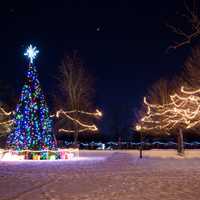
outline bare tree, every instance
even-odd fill
[[[62,115],[69,121],[67,123],[62,120],[62,125],[66,127],[67,125],[67,129],[62,128],[60,131],[65,132],[74,133],[74,142],[77,143],[78,136],[80,132],[87,131],[97,131],[97,127],[92,123],[93,119],[90,117],[97,117],[101,115],[101,114],[97,109],[95,113],[90,112],[93,107],[92,103],[92,99],[94,92],[93,84],[93,80],[90,74],[86,70],[79,56],[75,52],[70,56],[68,55],[64,58],[60,67],[59,85],[60,95],[59,99],[59,104],[61,104],[60,108],[65,108],[67,111],[60,110],[57,114]]]
[[[200,54],[200,47],[196,46],[198,47],[193,48],[192,51],[191,55],[187,58],[184,64],[183,72],[181,76],[184,81],[184,85],[188,87],[196,89],[200,88]]]
[[[170,82],[166,79],[162,78],[152,85],[152,86],[148,91],[147,96],[153,104],[158,104],[163,105],[169,103],[170,99],[169,95],[171,91],[170,88]]]
[[[183,152],[183,135],[182,131],[185,127],[185,119],[182,112],[177,111],[176,105],[177,101],[176,99],[172,99],[173,97],[171,94],[177,90],[177,86],[180,81],[173,80],[175,81],[170,82],[164,79],[161,79],[152,86],[148,93],[148,97],[144,97],[144,102],[139,114],[139,118],[136,126],[136,130],[142,132],[149,134],[157,135],[170,134],[177,134],[178,142],[178,152],[182,154]],[[185,108],[180,109],[186,109]]]
[[[178,76],[173,79],[173,81],[168,81],[162,79],[155,83],[149,91],[147,97],[145,97],[143,106],[140,112],[138,120],[141,130],[142,131],[154,134],[163,134],[164,132],[172,134],[178,134],[178,149],[181,150],[183,143],[183,135],[182,131],[187,132],[187,129],[194,133],[199,133],[200,125],[200,64],[200,47],[195,47],[192,51],[191,55],[187,58],[184,64],[183,72]]]
[[[198,9],[197,1],[195,0],[192,1],[192,5],[190,6],[185,2],[184,1],[185,13],[181,14],[181,18],[182,16],[184,26],[182,27],[180,27],[180,22],[179,25],[168,25],[168,26],[176,35],[180,37],[180,41],[178,41],[174,42],[174,44],[169,46],[169,49],[176,49],[185,45],[191,44],[193,40],[199,37],[200,35],[200,20],[199,16]]]

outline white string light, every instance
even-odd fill
[[[161,105],[157,104],[150,104],[147,100],[145,96],[144,99],[144,103],[147,107],[147,111],[144,117],[142,117],[140,121],[136,126],[136,130],[147,131],[158,131],[165,130],[167,131],[172,129],[176,127],[182,127],[186,129],[192,128],[198,125],[200,125],[200,89],[191,91],[187,90],[186,91],[182,85],[180,92],[181,90],[181,96],[176,93],[174,95],[170,95],[170,103]]]
[[[5,119],[1,121],[0,124],[1,127],[4,128],[5,132],[8,133],[11,131],[11,126],[13,125],[14,121],[11,119],[9,119],[5,120]],[[12,115],[12,112],[6,112],[1,106],[0,109],[0,114],[3,119],[4,117],[7,118]]]
[[[95,117],[102,117],[103,114],[97,109],[96,110],[93,114],[92,112],[78,111],[74,110],[70,111],[65,111],[61,109],[62,110],[57,111],[56,113],[56,117],[59,118],[61,114],[62,115],[63,115],[70,120],[77,124],[81,127],[78,131],[81,132],[89,131],[94,132],[98,131],[98,129],[96,125],[94,124],[88,124],[84,123],[77,119],[71,116],[70,114],[79,113],[86,115],[92,116]],[[62,132],[74,133],[75,131],[76,130],[64,129],[62,128],[57,131]]]

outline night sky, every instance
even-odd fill
[[[175,51],[166,52],[169,45],[178,38],[167,28],[166,23],[177,23],[177,12],[182,11],[183,7],[182,1],[168,0],[162,1],[158,0],[150,1],[116,1],[81,1],[40,1],[25,1],[22,0],[18,1],[9,1],[5,4],[0,6],[0,21],[1,25],[0,38],[0,79],[11,85],[19,96],[24,79],[24,75],[27,65],[27,61],[23,54],[25,49],[30,43],[36,46],[41,50],[37,60],[37,67],[39,72],[40,80],[50,103],[51,101],[51,95],[55,90],[55,77],[64,54],[77,50],[89,71],[92,73],[96,80],[96,94],[95,103],[105,114],[101,127],[104,132],[109,132],[109,121],[112,120],[112,111],[117,109],[121,110],[121,122],[130,126],[134,118],[134,112],[138,109],[144,95],[151,84],[163,76],[168,78],[179,72],[186,57],[186,53],[190,50],[188,47],[182,48]]]

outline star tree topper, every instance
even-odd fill
[[[32,47],[32,45],[30,45],[27,49],[25,53],[23,54],[26,56],[30,59],[30,63],[32,64],[34,59],[35,59],[36,55],[39,53],[39,49],[38,51],[36,47]]]

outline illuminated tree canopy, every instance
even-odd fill
[[[141,119],[139,125],[138,123],[138,128],[140,127],[142,131],[169,131],[176,128],[181,128],[186,129],[193,128],[200,125],[200,89],[198,90],[193,91],[191,90],[187,90],[183,87],[181,87],[181,94],[174,93],[176,94],[170,96],[171,102],[167,104],[161,105],[152,104],[148,103],[146,97],[144,97],[144,103],[146,106],[147,110],[146,115],[142,118]]]

